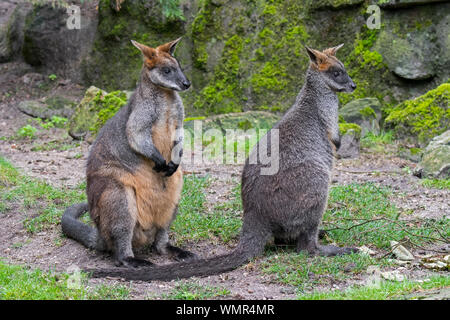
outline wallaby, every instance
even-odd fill
[[[137,87],[127,104],[123,107],[103,126],[91,148],[87,163],[87,194],[88,202],[71,206],[64,212],[61,222],[63,233],[90,248],[114,252],[116,266],[132,266],[151,265],[150,261],[134,258],[133,249],[151,243],[159,254],[170,254],[181,260],[195,257],[192,253],[170,245],[168,238],[168,229],[177,212],[183,181],[182,173],[179,164],[182,153],[184,108],[177,91],[187,90],[191,85],[173,54],[179,39],[153,49],[132,40],[133,45],[137,47],[142,53],[144,61]],[[77,219],[88,210],[96,228],[83,223]]]
[[[94,277],[109,276],[116,276],[132,280],[163,280],[216,274],[234,269],[262,253],[267,242],[272,238],[296,241],[296,251],[305,251],[313,255],[318,254],[328,256],[344,254],[358,251],[353,248],[340,248],[335,246],[318,244],[319,225],[327,204],[330,179],[334,158],[334,150],[339,143],[338,116],[338,100],[336,92],[351,92],[357,87],[347,73],[343,65],[335,56],[336,52],[342,45],[322,51],[306,48],[310,58],[310,65],[307,72],[306,81],[294,104],[277,124],[261,139],[253,150],[249,158],[255,157],[262,145],[262,141],[266,141],[269,151],[272,139],[267,139],[278,130],[279,139],[279,171],[272,175],[261,175],[262,164],[251,164],[247,158],[242,175],[243,226],[237,247],[229,254],[188,262],[177,263],[162,267],[148,267],[132,270],[109,269],[105,270],[91,270]]]

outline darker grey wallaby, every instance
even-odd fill
[[[162,267],[146,267],[132,270],[114,269],[91,270],[94,277],[109,276],[116,276],[132,280],[163,280],[215,274],[231,270],[245,263],[254,257],[262,254],[266,243],[273,237],[284,242],[295,241],[297,251],[305,251],[313,255],[318,254],[328,256],[344,254],[358,250],[353,248],[341,248],[330,245],[319,245],[318,240],[319,226],[327,204],[330,179],[334,158],[334,152],[339,143],[338,118],[338,100],[336,92],[351,92],[357,87],[347,74],[343,65],[334,55],[342,45],[322,51],[306,48],[311,60],[305,83],[294,104],[277,124],[258,143],[245,163],[242,176],[243,226],[237,247],[229,254],[187,262],[177,263]],[[272,150],[270,136],[276,132],[279,136],[279,171],[269,176],[261,174],[262,164],[252,164],[248,161],[262,148],[263,139],[268,144],[267,151]]]
[[[132,41],[143,54],[144,62],[137,87],[126,106],[122,107],[102,128],[91,148],[87,163],[87,193],[88,203],[77,204],[70,207],[64,212],[61,222],[63,233],[91,249],[113,251],[117,266],[133,266],[152,265],[149,261],[135,258],[133,249],[152,243],[159,254],[170,254],[181,260],[195,257],[192,253],[170,245],[168,238],[168,229],[177,212],[183,181],[182,172],[178,167],[182,152],[182,131],[184,112],[183,104],[177,92],[188,89],[190,84],[173,54],[179,39],[154,48]],[[88,211],[96,227],[92,227],[77,220]]]

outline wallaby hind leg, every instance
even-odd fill
[[[160,229],[157,233],[155,239],[154,246],[157,252],[162,255],[169,255],[178,261],[187,261],[197,259],[197,255],[191,252],[172,245],[170,244],[169,239],[168,233],[166,229]]]
[[[135,258],[132,248],[132,244],[133,234],[136,222],[135,220],[136,214],[129,211],[133,210],[137,210],[134,191],[122,186],[117,186],[113,189],[111,188],[104,191],[101,205],[102,210],[109,210],[108,214],[103,215],[104,217],[108,217],[109,221],[103,227],[108,229],[102,231],[102,233],[106,233],[112,245],[116,266],[136,267],[152,265],[151,262],[144,260]]]
[[[339,247],[332,245],[322,245],[318,244],[318,231],[313,231],[309,232],[302,232],[297,239],[297,252],[306,251],[312,255],[333,256],[347,254],[359,251],[355,248],[345,247]]]

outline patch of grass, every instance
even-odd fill
[[[388,200],[392,194],[391,189],[384,187],[379,187],[372,183],[360,184],[354,184],[343,186],[336,186],[331,188],[329,198],[329,209],[325,212],[322,224],[324,229],[328,230],[329,240],[342,245],[354,246],[373,245],[379,248],[390,248],[390,240],[402,241],[406,239],[411,243],[419,245],[436,242],[436,239],[440,239],[441,234],[446,237],[450,237],[450,219],[442,218],[438,220],[426,219],[400,218],[400,211]]]
[[[75,142],[75,141],[69,143],[66,141],[62,140],[55,140],[44,143],[38,144],[34,144],[31,149],[31,151],[48,151],[52,150],[61,151],[66,151],[74,148],[79,146],[80,144],[79,142]]]
[[[172,225],[172,231],[175,235],[176,242],[180,244],[187,240],[198,241],[198,240],[219,238],[222,242],[228,242],[236,236],[241,226],[240,209],[239,205],[240,199],[238,192],[238,185],[234,189],[230,201],[216,206],[212,212],[208,213],[205,205],[206,199],[205,194],[205,190],[210,183],[208,177],[199,177],[194,175],[184,176],[184,185],[182,193],[182,197],[179,206],[179,214]]]
[[[422,185],[428,188],[432,188],[443,189],[443,190],[448,189],[446,190],[450,189],[450,179],[431,179],[425,178],[427,179],[422,179],[421,182]]]
[[[38,269],[32,270],[21,266],[11,265],[0,260],[0,300],[59,300],[68,299],[72,300],[91,299],[126,299],[129,295],[129,289],[124,286],[108,286],[102,285],[94,287],[90,287],[86,285],[87,276],[81,272],[80,277],[80,286],[76,288],[69,287],[68,282],[70,275],[65,273],[59,274],[48,272],[44,272]]]
[[[42,181],[22,175],[10,164],[4,159],[0,157],[0,199],[2,204],[0,206],[0,214],[14,207],[18,211],[31,209],[37,214],[27,217],[24,221],[24,225],[27,231],[33,233],[49,228],[54,225],[59,224],[62,213],[66,207],[75,203],[86,201],[85,193],[78,189],[56,188]]]
[[[399,282],[383,281],[377,289],[377,287],[363,286],[353,286],[344,291],[338,290],[330,292],[316,292],[309,294],[300,294],[297,299],[304,300],[378,300],[401,299],[406,299],[405,295],[426,290],[441,288],[448,288],[450,285],[450,276],[434,276],[429,279],[422,282],[407,280]],[[414,293],[412,297],[408,298],[414,298]]]
[[[27,138],[32,139],[35,137],[35,133],[37,132],[37,128],[34,127],[28,124],[28,125],[22,127],[18,129],[15,136],[19,139],[23,139]]]
[[[378,260],[367,255],[356,253],[341,256],[329,257],[323,257],[319,256],[311,257],[306,253],[281,252],[274,255],[272,254],[263,260],[262,265],[263,272],[269,274],[274,274],[275,281],[297,287],[301,291],[311,288],[318,284],[325,285],[333,283],[337,281],[342,281],[353,277],[357,274],[364,272],[369,265],[377,265],[386,266],[390,263],[385,259]]]
[[[361,138],[361,146],[364,148],[370,149],[376,152],[384,152],[385,150],[385,146],[393,143],[393,135],[392,131],[389,131],[385,132],[383,131],[378,134],[374,134],[373,132],[367,132],[365,136]]]
[[[175,300],[201,300],[227,296],[231,293],[228,289],[221,287],[211,286],[200,284],[196,282],[181,281],[167,294],[162,295],[162,299]]]

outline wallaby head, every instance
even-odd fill
[[[144,63],[143,67],[144,69],[144,75],[149,81],[158,86],[178,91],[182,91],[188,89],[191,84],[184,74],[179,63],[173,55],[177,44],[181,38],[175,40],[161,45],[156,48],[152,48],[132,40],[133,45],[139,49],[143,55]]]
[[[315,70],[332,91],[339,92],[352,92],[356,89],[356,85],[348,75],[342,62],[336,58],[336,52],[344,45],[342,44],[335,47],[326,49],[322,51],[316,50],[306,47],[306,49],[311,61],[311,69]]]

